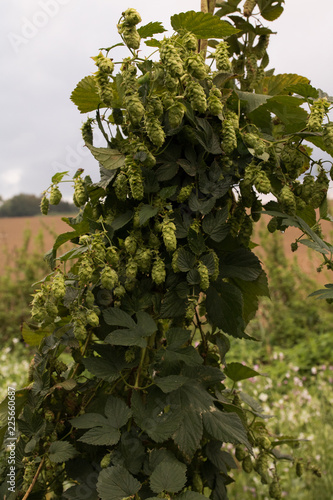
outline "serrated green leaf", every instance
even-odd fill
[[[243,298],[243,317],[246,324],[254,317],[258,309],[259,301],[259,297],[265,296],[270,298],[270,295],[268,285],[267,274],[263,271],[256,280],[252,281],[245,281],[241,279],[235,278],[232,279],[232,282],[241,290]]]
[[[157,207],[153,207],[150,205],[144,205],[140,208],[139,213],[139,219],[140,225],[144,225],[149,219],[153,217],[158,213],[158,209]]]
[[[260,94],[259,91],[259,87],[257,93],[252,93],[248,92],[240,91],[237,90],[236,92],[240,100],[245,102],[246,104],[246,109],[247,113],[250,113],[262,105],[266,103],[266,101],[272,96],[268,95]]]
[[[245,281],[253,281],[257,279],[262,272],[262,268],[259,260],[257,256],[252,252],[244,248],[241,248],[227,254],[220,262],[221,268],[221,276],[224,278],[239,278]]]
[[[98,378],[99,378],[108,382],[111,383],[118,379],[120,375],[119,371],[117,369],[112,361],[110,360],[98,357],[91,357],[83,359],[84,365],[87,370]]]
[[[244,332],[243,307],[243,302],[242,295],[239,289],[229,283],[222,282],[218,287],[218,290],[211,285],[207,291],[206,296],[206,305],[208,320],[214,325],[220,328],[225,332],[235,337],[243,337]]]
[[[132,317],[120,308],[112,307],[103,311],[104,320],[108,325],[126,327],[130,329],[135,328],[136,324]]]
[[[173,348],[178,348],[182,346],[187,343],[190,339],[191,335],[191,333],[189,330],[185,330],[180,328],[170,328],[165,334],[168,346],[168,347]]]
[[[113,171],[108,170],[105,168],[101,166],[100,167],[100,180],[97,184],[96,182],[96,186],[103,188],[101,189],[106,189],[107,187],[114,178],[116,175],[116,170],[111,170]]]
[[[193,456],[195,452],[199,447],[200,443],[203,433],[203,429],[202,416],[194,410],[189,410],[183,413],[183,418],[181,423],[179,427],[175,433],[172,437],[174,441],[185,456],[190,460]]]
[[[117,465],[119,466],[110,467],[102,470],[99,475],[97,485],[97,490],[100,496],[101,500],[122,500],[126,498],[134,496],[141,488],[141,483],[134,478],[124,467]]]
[[[256,85],[255,90],[256,94],[266,95],[267,97],[271,96],[282,95],[286,95],[290,92],[289,87],[294,86],[300,85],[304,87],[310,87],[308,78],[295,74],[277,74],[279,75],[266,76]]]
[[[113,396],[109,396],[106,403],[105,408],[105,414],[108,418],[108,422],[115,428],[120,428],[126,424],[132,415],[132,411],[126,404],[123,400]]]
[[[119,430],[110,426],[111,425],[106,425],[101,427],[102,426],[91,428],[88,432],[84,433],[82,437],[77,440],[79,441],[88,444],[96,446],[111,446],[117,444],[119,440],[121,435]]]
[[[227,364],[224,370],[225,375],[235,382],[246,379],[251,378],[255,376],[261,375],[260,373],[256,371],[251,368],[244,365],[238,362],[233,362]]]
[[[86,413],[81,415],[70,420],[71,424],[75,427],[79,429],[89,429],[98,426],[103,426],[107,425],[107,419],[103,416],[101,414],[93,413]]]
[[[203,264],[207,267],[209,275],[210,275],[214,274],[215,270],[215,263],[214,258],[212,253],[208,253],[208,254],[201,256],[200,260],[201,260]]]
[[[125,226],[132,220],[133,216],[133,212],[130,210],[126,211],[128,212],[122,213],[112,221],[111,226],[115,232],[116,231],[124,227]]]
[[[72,93],[70,97],[72,101],[78,108],[81,113],[85,113],[96,110],[100,107],[104,107],[106,106],[102,103],[98,94],[97,88],[95,80],[93,76],[87,76],[80,81]]]
[[[173,493],[176,493],[181,490],[184,486],[186,482],[186,465],[182,463],[175,459],[173,461],[166,459],[157,465],[150,478],[150,487],[153,492],[158,493],[165,491]]]
[[[211,213],[206,216],[203,220],[202,227],[205,233],[209,235],[212,240],[219,243],[224,240],[224,239],[228,234],[230,230],[229,226],[226,222],[228,215],[228,208],[224,207],[222,210],[218,210],[215,215]]]
[[[208,199],[200,199],[193,193],[192,193],[189,198],[188,202],[190,209],[194,212],[195,212],[199,211],[202,215],[206,215],[209,214],[214,207],[217,200],[213,197]]]
[[[127,329],[115,330],[107,335],[103,342],[113,345],[122,346],[137,346],[143,348],[147,347],[147,341],[143,338],[141,330],[136,328],[132,330]]]
[[[156,172],[157,180],[161,182],[171,180],[177,173],[179,169],[179,167],[177,163],[173,162],[168,162],[164,163],[158,168]]]
[[[136,314],[138,324],[138,328],[142,331],[142,335],[149,336],[153,334],[157,329],[157,326],[155,322],[149,314],[143,311],[138,311]]]
[[[176,290],[168,290],[165,295],[161,307],[160,314],[161,318],[173,318],[181,316],[185,314],[186,304],[186,299],[181,299],[178,294]]]
[[[23,323],[21,331],[23,339],[24,339],[25,343],[26,343],[31,346],[39,346],[41,341],[47,336],[50,335],[50,332],[46,330],[37,330],[37,331],[30,329],[28,325],[25,323]]]
[[[227,21],[221,21],[218,17],[208,13],[189,11],[174,15],[171,18],[171,24],[174,30],[178,32],[185,30],[191,32],[199,38],[205,39],[212,38],[225,38],[240,31],[232,27]]]
[[[285,133],[295,133],[305,128],[307,121],[307,111],[300,107],[303,103],[302,99],[296,97],[280,95],[278,95],[268,100],[264,106],[267,110],[275,114],[281,121],[285,126]]]
[[[218,409],[212,406],[211,411],[203,413],[203,421],[205,429],[211,436],[220,441],[235,444],[243,444],[251,450],[251,446],[248,440],[246,431],[239,416],[234,413],[227,413],[216,410]]]
[[[145,40],[145,42],[144,42],[147,46],[152,47],[160,48],[161,46],[161,42],[158,40],[153,38],[149,40]]]
[[[308,83],[294,83],[296,84],[292,84],[285,88],[285,91],[289,93],[291,92],[295,94],[297,94],[305,98],[312,98],[316,99],[320,96],[318,90]]]
[[[49,459],[53,462],[57,463],[61,463],[71,459],[75,457],[78,453],[76,449],[75,449],[73,445],[66,441],[53,441],[49,449]]]
[[[138,32],[141,38],[146,38],[151,37],[155,34],[157,34],[162,33],[166,31],[161,22],[149,22],[149,23],[137,29]]]
[[[191,491],[187,491],[183,493],[174,497],[174,500],[207,500],[207,497],[199,493]]]
[[[201,280],[201,277],[199,271],[196,269],[191,269],[187,274],[186,278],[189,285],[195,285],[200,284]]]
[[[168,375],[170,376],[163,377],[159,377],[155,378],[154,382],[164,393],[168,393],[173,391],[177,389],[183,385],[185,383],[189,381],[188,377],[186,377],[179,375]]]
[[[107,148],[97,148],[93,146],[86,142],[85,145],[91,152],[94,157],[105,169],[110,170],[115,170],[121,167],[125,164],[125,156],[119,151],[115,149]]]
[[[182,248],[179,251],[177,261],[177,265],[180,271],[185,272],[189,271],[190,270],[194,267],[195,263],[195,256],[191,253]]]
[[[174,196],[178,188],[177,186],[167,186],[169,187],[162,188],[159,193],[159,196],[163,199],[165,200]]]

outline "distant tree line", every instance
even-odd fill
[[[34,195],[30,194],[19,194],[5,201],[3,201],[0,207],[0,217],[18,217],[40,215],[40,198]],[[58,205],[54,206],[50,206],[49,214],[64,213],[72,213],[78,211],[74,204],[63,201],[61,201]]]

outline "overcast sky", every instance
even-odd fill
[[[98,54],[98,48],[109,46],[120,41],[115,27],[122,11],[129,7],[134,7],[139,11],[145,24],[151,21],[162,21],[166,29],[170,28],[169,18],[174,13],[200,9],[200,0],[169,0],[165,2],[146,0],[130,1],[126,3],[108,0],[2,0],[0,29],[1,37],[1,90],[0,94],[1,122],[0,196],[6,199],[22,192],[39,195],[49,185],[51,176],[58,171],[69,170],[72,175],[80,166],[97,181],[98,177],[98,165],[82,147],[80,128],[85,116],[80,114],[68,97],[80,79],[96,70],[90,57]],[[275,67],[276,73],[297,73],[309,78],[312,84],[333,96],[333,31],[332,26],[333,0],[286,0],[285,11],[279,19],[270,25],[278,34],[272,37],[269,50],[271,67]],[[66,197],[70,197],[72,189],[68,186],[63,191]],[[118,51],[119,57],[127,55]]]

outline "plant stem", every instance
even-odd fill
[[[139,384],[142,367],[144,363],[147,348],[146,347],[142,349],[141,353],[141,357],[139,366],[137,371],[136,378],[134,386],[134,389],[139,389]]]
[[[201,0],[201,12],[214,14],[214,11],[216,3],[216,0]],[[204,57],[205,60],[206,58],[206,54],[208,43],[207,39],[200,39],[198,45],[198,51],[200,54],[201,52]]]
[[[41,461],[34,477],[27,491],[22,500],[26,500],[29,496],[36,482],[41,471],[45,461],[45,457],[43,457]]]

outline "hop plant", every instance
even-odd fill
[[[172,260],[171,265],[174,272],[175,273],[180,272],[180,270],[178,266],[178,259],[181,248],[182,247],[178,247],[174,252],[172,256]]]
[[[64,275],[60,273],[58,273],[54,278],[51,286],[51,290],[53,294],[56,299],[63,299],[66,293],[66,287]]]
[[[112,73],[114,69],[114,64],[110,58],[106,57],[101,52],[96,56],[91,58],[95,61],[96,65],[100,71],[106,74],[112,74]]]
[[[280,500],[282,499],[282,495],[281,488],[279,481],[278,482],[277,478],[274,478],[272,482],[269,487],[269,492],[270,498],[278,500]]]
[[[129,114],[130,119],[133,124],[134,125],[138,125],[143,117],[144,117],[145,111],[144,107],[138,95],[139,94],[133,93],[135,94],[127,95],[125,98],[125,105],[127,110]]]
[[[199,80],[203,80],[203,79],[207,78],[209,69],[205,63],[201,55],[199,54],[194,54],[190,56],[186,59],[185,65],[186,71],[190,74],[195,78]]]
[[[84,123],[81,128],[82,137],[84,141],[85,142],[91,144],[93,143],[93,132],[92,127],[93,119],[89,118],[84,122]]]
[[[160,49],[160,58],[163,65],[167,70],[169,74],[173,77],[181,77],[184,72],[183,63],[181,58],[177,50],[170,40],[166,39],[162,41]]]
[[[110,246],[112,247],[108,247],[106,251],[106,259],[109,264],[113,267],[115,268],[118,267],[120,259],[119,254],[119,250],[114,246]]]
[[[144,193],[144,187],[142,175],[141,171],[141,167],[134,161],[130,157],[126,157],[125,161],[127,168],[127,174],[131,193],[134,199],[139,200],[143,199]]]
[[[137,50],[140,46],[141,40],[141,38],[135,26],[136,25],[130,25],[126,23],[126,17],[124,22],[118,24],[118,32],[122,37],[126,46],[131,49]]]
[[[254,48],[255,53],[257,58],[261,60],[264,56],[268,47],[270,38],[269,34],[262,34],[264,35],[260,35],[258,43]]]
[[[204,113],[207,108],[207,103],[205,91],[198,81],[191,80],[187,80],[185,95],[189,100],[192,108],[200,113]]]
[[[90,258],[86,257],[84,257],[81,261],[79,267],[78,273],[79,279],[82,284],[88,284],[92,279],[93,274],[94,270],[93,267],[93,263]]]
[[[101,277],[101,283],[102,287],[108,290],[113,290],[117,285],[119,280],[117,272],[112,268],[108,266],[105,266],[101,272],[100,279]]]
[[[277,230],[278,226],[278,219],[276,217],[272,217],[272,218],[267,225],[267,228],[270,233],[273,233]]]
[[[331,150],[333,149],[333,122],[329,122],[324,126],[323,137],[324,144],[326,149]]]
[[[188,199],[192,192],[194,187],[194,184],[188,184],[190,185],[184,186],[182,187],[177,197],[177,201],[180,203],[182,203],[186,201]]]
[[[248,454],[243,445],[236,445],[235,452],[235,456],[238,461],[243,461],[248,455]]]
[[[266,172],[262,170],[260,170],[256,175],[254,183],[255,187],[259,193],[267,194],[271,192],[272,188],[270,181],[267,176]]]
[[[230,72],[232,67],[229,59],[229,55],[228,51],[229,47],[228,43],[224,41],[221,41],[216,47],[215,55],[214,55],[216,62],[216,66],[219,71]]]
[[[206,291],[209,287],[209,273],[206,265],[201,262],[199,262],[198,267],[198,271],[200,275],[200,286],[203,291]]]
[[[260,156],[265,152],[266,148],[265,142],[257,135],[252,133],[248,133],[243,135],[244,140],[247,146],[254,149],[254,151],[256,156]]]
[[[54,186],[52,186],[51,190],[49,203],[52,205],[57,205],[60,203],[62,196],[58,186],[56,185]]]
[[[311,107],[310,113],[307,124],[309,130],[315,132],[321,131],[323,121],[325,114],[329,109],[330,105],[326,98],[321,98],[316,100]]]
[[[253,225],[251,217],[249,215],[245,215],[244,219],[240,227],[240,231],[239,234],[240,241],[244,246],[248,246],[249,243],[251,238],[253,229]]]
[[[152,143],[157,147],[160,148],[163,144],[165,140],[165,133],[159,121],[155,116],[151,114],[147,114],[146,116],[145,114],[145,126],[147,134]]]
[[[99,318],[95,311],[91,310],[87,312],[87,322],[90,326],[95,327],[99,326]]]
[[[79,207],[83,206],[88,200],[88,198],[85,187],[84,182],[80,176],[75,179],[74,184],[74,193],[73,200],[76,206]]]
[[[310,199],[313,193],[314,188],[315,184],[315,180],[313,176],[311,175],[306,175],[304,178],[302,186],[302,190],[301,195],[303,200],[306,202]]]
[[[166,217],[163,221],[162,224],[162,234],[164,243],[167,251],[169,252],[173,252],[176,250],[177,246],[177,240],[175,235],[176,229],[176,227],[174,223]]]
[[[164,262],[161,258],[157,256],[154,262],[151,273],[152,280],[158,285],[160,285],[164,283],[165,282],[166,274],[165,266]]]
[[[237,147],[237,138],[235,130],[233,123],[229,119],[225,119],[222,124],[222,147],[223,151],[227,154],[231,154]]]
[[[198,46],[198,41],[195,35],[190,32],[189,32],[185,34],[182,39],[182,43],[185,49],[190,52],[194,52],[197,50]]]
[[[283,209],[286,213],[291,215],[295,214],[296,210],[296,202],[295,197],[289,186],[285,185],[282,189],[278,197],[278,199],[281,204]]]
[[[117,198],[121,201],[126,201],[127,197],[129,193],[129,185],[127,175],[123,172],[119,172],[119,173],[116,178],[114,184],[115,193]]]
[[[150,249],[148,248],[139,248],[136,253],[134,259],[135,261],[138,265],[139,269],[143,272],[149,272],[151,265],[152,257],[152,253]]]
[[[47,215],[48,214],[49,206],[49,201],[47,197],[45,196],[43,196],[40,204],[40,208],[41,212],[43,215]]]
[[[134,26],[142,21],[142,19],[139,13],[133,8],[130,8],[128,9],[122,13],[123,18],[124,16],[124,21],[126,24],[130,26]]]
[[[176,128],[180,126],[182,122],[185,111],[184,105],[183,104],[179,102],[175,102],[168,110],[168,114],[169,122],[171,128]]]
[[[314,185],[311,197],[311,203],[314,208],[318,208],[321,204],[322,202],[325,198],[328,190],[329,184],[329,180],[324,170],[325,169],[321,169],[314,184]]]
[[[94,302],[95,302],[95,298],[93,292],[91,290],[87,290],[85,298],[85,301],[88,308],[93,308]]]
[[[128,235],[130,236],[127,236],[124,242],[124,245],[126,250],[130,255],[134,255],[137,249],[137,242],[136,238],[132,235]]]
[[[210,90],[208,100],[208,108],[211,114],[215,116],[217,116],[222,113],[223,109],[223,105],[221,101],[222,95],[221,91],[215,86],[213,86]]]
[[[256,80],[258,67],[257,66],[257,58],[254,52],[252,52],[247,56],[245,64],[246,68],[246,70],[247,82],[250,83],[254,82]]]
[[[242,469],[247,473],[251,473],[253,469],[253,465],[252,460],[249,454],[243,459],[242,464]]]
[[[134,260],[132,257],[128,262],[126,266],[125,273],[127,278],[131,281],[135,280],[138,270],[138,265]]]

